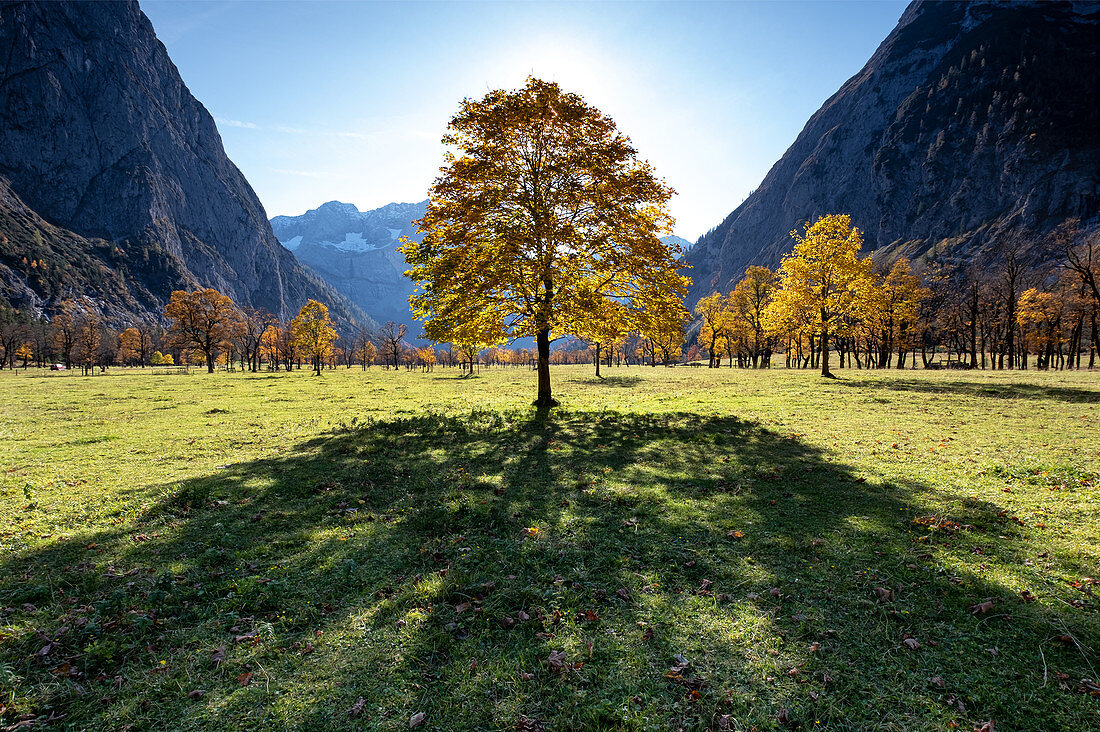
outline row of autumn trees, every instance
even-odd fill
[[[1010,243],[992,262],[975,261],[965,265],[936,264],[917,277],[907,259],[898,259],[887,269],[879,271],[870,257],[859,257],[863,237],[847,215],[829,215],[793,234],[795,246],[776,272],[756,265],[748,268],[744,277],[729,294],[714,293],[698,301],[695,311],[702,324],[698,339],[713,368],[725,357],[743,367],[768,367],[773,352],[784,352],[787,367],[820,367],[823,375],[830,376],[830,354],[835,351],[842,367],[902,368],[919,353],[924,367],[940,365],[932,356],[946,351],[948,364],[964,368],[1027,368],[1030,355],[1038,368],[1082,368],[1085,353],[1089,369],[1096,365],[1100,314],[1100,247],[1095,236],[1080,242],[1072,221],[1055,233],[1052,244],[1062,257],[1061,265],[1038,270],[1024,266],[1021,247]]]
[[[52,319],[29,316],[7,306],[0,306],[0,366],[27,367],[31,361],[82,368],[85,373],[115,365],[206,365],[212,372],[217,363],[230,364],[236,357],[243,368],[259,369],[261,358],[270,364],[300,365],[303,359],[318,367],[332,355],[336,334],[324,305],[310,300],[293,320],[283,323],[265,311],[235,305],[230,298],[211,288],[192,291],[174,291],[164,313],[169,325],[167,329],[151,319],[137,319],[121,330],[109,326],[93,302],[78,300],[62,301]]]

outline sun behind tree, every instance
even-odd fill
[[[444,143],[455,148],[432,188],[426,214],[417,223],[425,235],[422,242],[404,242],[403,251],[411,268],[407,274],[420,286],[410,303],[425,322],[425,334],[430,340],[491,347],[522,336],[534,336],[537,345],[538,407],[553,407],[549,370],[551,337],[592,331],[586,322],[613,310],[631,320],[652,319],[663,311],[680,310],[689,280],[678,273],[677,248],[664,245],[657,235],[670,230],[672,220],[665,207],[674,190],[657,179],[650,164],[637,159],[635,150],[609,117],[554,84],[529,77],[526,86],[516,91],[493,90],[480,101],[467,100],[449,124]],[[615,309],[600,306],[608,302],[619,303]]]
[[[330,317],[327,306],[310,298],[291,323],[292,338],[294,347],[311,358],[316,376],[321,376],[321,367],[324,361],[332,352],[334,344],[338,337]]]

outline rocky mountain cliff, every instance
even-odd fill
[[[729,290],[752,263],[775,267],[791,245],[789,231],[825,213],[850,213],[865,236],[865,247],[888,261],[902,254],[919,262],[935,257],[964,259],[1017,242],[1041,259],[1040,245],[1054,227],[1073,216],[1095,229],[1100,215],[1100,49],[1100,2],[955,3],[917,1],[907,8],[898,25],[863,68],[821,107],[753,194],[712,231],[702,237],[685,259],[694,266],[690,303],[716,289]]]
[[[425,215],[426,203],[392,203],[375,210],[360,212],[354,204],[332,201],[298,216],[276,216],[270,221],[276,236],[298,259],[320,275],[325,281],[379,323],[391,320],[408,325],[410,338],[420,334],[421,326],[413,317],[408,302],[415,286],[404,274],[407,267],[403,255],[397,251],[399,237],[421,240],[417,228],[411,222]]]
[[[230,295],[238,303],[262,307],[285,318],[309,298],[323,300],[341,320],[363,317],[358,310],[300,265],[276,240],[260,202],[240,172],[227,157],[211,115],[188,91],[149,22],[135,1],[119,2],[5,2],[0,5],[0,161],[0,294],[19,307],[48,311],[63,298],[89,296],[115,322],[138,312],[159,315],[172,290],[207,285]]]

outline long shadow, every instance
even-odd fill
[[[228,466],[216,475],[172,485],[135,520],[0,560],[0,684],[13,689],[0,723],[29,719],[77,728],[404,728],[419,710],[433,729],[704,729],[794,726],[846,729],[939,729],[993,719],[1010,730],[1095,722],[1094,700],[1076,690],[1081,678],[1096,678],[1089,656],[1100,644],[1093,597],[1074,589],[1033,591],[1042,601],[1019,595],[1019,586],[1041,581],[1020,527],[993,504],[965,503],[951,516],[924,516],[921,486],[864,481],[808,443],[733,417],[558,412],[548,414],[477,412],[463,418],[439,415],[359,424],[290,447],[275,457]],[[982,568],[1018,568],[1011,582]],[[991,597],[992,610],[971,609]]]
[[[637,385],[643,381],[642,377],[634,376],[625,376],[615,375],[595,377],[594,375],[589,378],[577,378],[569,379],[567,383],[580,384],[586,386],[596,386],[626,388],[631,388]]]
[[[843,385],[860,388],[871,387],[898,391],[942,394],[946,393],[994,399],[1010,399],[1029,398],[1055,400],[1076,403],[1100,403],[1100,391],[1081,388],[1050,386],[1024,382],[979,382],[960,380],[947,381],[898,378],[870,381],[866,379],[852,378],[852,373],[847,373],[848,378],[838,381]]]

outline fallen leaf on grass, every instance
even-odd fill
[[[892,590],[882,587],[876,587],[875,592],[880,602],[891,602],[895,599],[895,595]]]
[[[739,540],[744,539],[745,535],[742,531],[738,530],[732,530],[727,532],[727,536],[732,539]]]
[[[414,728],[420,726],[424,722],[426,717],[425,713],[421,712],[417,712],[410,717],[409,722],[409,728]]]
[[[994,728],[994,724],[992,720],[990,720],[974,728],[974,732],[995,732]]]
[[[197,689],[188,692],[188,698],[195,700],[202,698],[205,694],[205,691]]]
[[[921,644],[914,638],[905,638],[902,642],[905,646],[911,650],[916,650],[920,648]]]
[[[212,653],[212,660],[216,668],[226,661],[226,647],[223,643],[219,648]]]
[[[615,593],[619,598],[625,601],[630,601],[630,596],[629,591],[625,588],[620,588]]]
[[[455,613],[460,614],[470,609],[471,605],[469,602],[463,602],[455,605]]]
[[[517,613],[517,619],[521,622],[525,622],[530,620],[530,616],[524,611],[522,610]]]
[[[250,672],[244,672],[237,677],[237,680],[240,686],[245,686],[249,685],[254,675]]]
[[[970,613],[975,615],[988,613],[993,607],[993,600],[991,598],[979,603],[969,606]]]
[[[941,676],[935,676],[930,679],[930,683],[938,688],[943,689],[946,687],[946,682]]]
[[[352,706],[349,710],[348,716],[353,717],[359,717],[365,709],[366,701],[364,697],[360,697]]]
[[[1078,692],[1086,693],[1094,697],[1100,696],[1100,685],[1090,679],[1084,678],[1081,681],[1078,687]]]
[[[554,651],[552,650],[549,655],[547,662],[549,669],[554,672],[561,672],[565,663],[566,655],[561,651]]]

